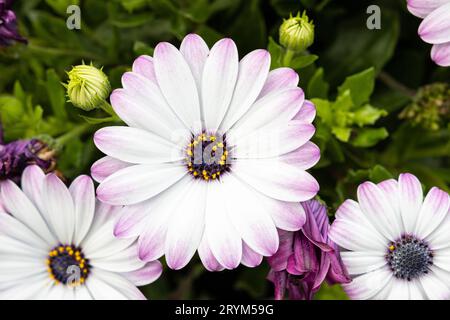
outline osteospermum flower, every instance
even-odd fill
[[[346,200],[339,208],[336,214],[336,219],[330,230],[330,238],[347,251],[341,253],[342,259],[353,279],[351,283],[344,285],[346,291],[352,299],[448,299],[450,295],[450,199],[447,193],[435,187],[431,189],[424,199],[422,188],[418,179],[410,174],[401,174],[398,181],[392,179],[376,184],[367,181],[358,187],[358,201]]]
[[[16,16],[14,11],[10,10],[12,5],[13,0],[0,0],[0,46],[5,46],[10,45],[12,41],[26,42],[26,39],[20,36],[17,30],[17,25]]]
[[[1,123],[0,125],[0,180],[10,179],[17,183],[20,183],[20,178],[24,169],[29,165],[33,164],[37,165],[47,172],[54,169],[56,162],[54,156],[54,151],[49,148],[45,143],[37,139],[25,140],[17,140],[4,145],[3,140],[3,131]]]
[[[324,280],[331,284],[350,282],[347,272],[340,259],[338,247],[329,239],[328,234],[330,225],[325,206],[320,204],[317,200],[311,200],[302,204],[306,213],[306,222],[302,229],[296,232],[292,232],[280,230],[280,246],[276,254],[268,259],[271,269],[267,278],[275,284],[275,299],[283,299],[287,289],[290,299],[303,300],[310,300],[319,289]]]
[[[408,0],[408,10],[416,16],[424,19],[420,25],[418,32],[422,40],[433,45],[431,52],[431,57],[439,66],[450,66],[450,0]]]
[[[37,165],[25,168],[22,179],[22,190],[10,180],[0,183],[1,201],[4,212],[0,212],[0,299],[140,299],[145,298],[135,285],[144,285],[158,278],[162,270],[161,264],[157,261],[145,263],[137,258],[136,240],[116,239],[113,234],[113,223],[123,208],[115,208],[96,201],[92,180],[86,176],[79,176],[68,189],[55,174],[45,175]]]
[[[179,50],[169,43],[159,43],[155,48],[154,57],[142,56],[134,62],[133,71],[124,74],[122,79],[123,89],[115,90],[111,96],[112,107],[129,127],[109,127],[101,129],[95,134],[94,142],[107,156],[93,165],[92,176],[101,183],[96,192],[100,200],[113,205],[133,205],[136,213],[124,216],[116,226],[116,235],[123,237],[139,235],[139,256],[145,261],[165,255],[170,268],[179,269],[186,265],[198,249],[200,257],[208,270],[233,269],[241,263],[248,266],[259,265],[263,256],[271,256],[277,251],[279,241],[276,227],[286,230],[299,230],[304,222],[304,211],[298,202],[312,198],[319,189],[318,183],[306,170],[314,165],[320,157],[318,147],[309,141],[315,130],[311,123],[315,115],[315,107],[304,99],[304,92],[297,87],[298,75],[290,68],[281,68],[269,72],[270,56],[266,50],[256,50],[247,54],[239,63],[237,49],[232,39],[221,39],[210,50],[200,36],[191,34],[184,39]]]

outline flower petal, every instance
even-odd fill
[[[226,192],[223,185],[219,183],[215,183],[210,185],[207,192],[206,203],[205,234],[208,240],[209,247],[219,263],[227,269],[234,269],[240,264],[242,257],[242,242],[241,237],[231,221],[225,205],[223,205],[223,195]]]
[[[232,175],[227,175],[222,182],[226,190],[226,197],[231,200],[224,202],[231,220],[235,227],[241,235],[246,244],[256,252],[265,256],[271,256],[277,251],[279,242],[277,231],[273,222],[270,216],[262,205],[257,191],[248,186],[244,183],[240,181]]]
[[[154,69],[153,58],[147,55],[142,55],[136,59],[133,64],[132,69],[133,72],[139,74],[143,76],[154,83],[157,84],[155,73]]]
[[[201,37],[196,34],[187,34],[183,40],[180,46],[180,51],[190,68],[196,82],[197,88],[200,92],[201,87],[201,83],[204,66],[209,53],[209,49],[206,43]]]
[[[18,186],[11,181],[7,180],[2,183],[1,188],[1,201],[4,208],[9,213],[41,237],[49,244],[55,243],[55,237],[49,229],[45,220],[45,219],[33,204],[19,188]],[[26,184],[34,183],[27,179],[30,177],[25,174]],[[37,196],[41,196],[40,191],[38,190],[34,190],[37,194]]]
[[[149,203],[145,201],[135,205],[125,206],[123,209],[121,214],[114,227],[114,236],[118,238],[134,238],[139,236],[143,232],[149,212],[150,208]]]
[[[211,272],[220,271],[224,270],[224,267],[220,265],[216,258],[209,247],[208,240],[206,236],[206,233],[204,233],[203,237],[198,249],[198,253],[201,260],[204,266],[207,270]]]
[[[299,169],[306,170],[312,167],[317,164],[320,159],[320,151],[319,146],[309,141],[297,149],[291,152],[279,156],[279,159],[284,162],[289,164],[294,165]]]
[[[447,1],[449,0],[408,0],[407,3],[407,7],[409,11],[410,12],[414,15],[420,18],[424,18],[430,14],[433,11],[439,7],[449,2]]]
[[[242,242],[242,259],[241,263],[245,266],[251,268],[258,267],[261,263],[263,258],[264,257],[253,250],[244,242]]]
[[[187,172],[185,167],[181,165],[167,164],[162,164],[158,165],[136,165],[121,170],[110,176],[101,183],[97,189],[97,195],[98,199],[112,205],[126,205],[135,204],[150,198],[160,193],[181,179]]]
[[[145,296],[136,288],[134,284],[120,275],[110,272],[98,269],[93,269],[91,276],[87,279],[86,284],[91,294],[95,300],[123,300],[127,299],[134,300],[145,300]]]
[[[154,282],[161,276],[163,269],[162,264],[158,261],[153,261],[145,264],[145,266],[135,271],[127,272],[122,275],[137,286],[142,286],[147,285]]]
[[[412,233],[414,231],[422,204],[423,200],[423,193],[421,185],[419,180],[415,176],[411,174],[406,173],[400,175],[398,180],[399,190],[399,202],[402,220],[405,228],[404,232],[408,233]]]
[[[251,52],[242,59],[239,64],[239,73],[230,106],[221,126],[222,131],[227,132],[250,108],[260,93],[268,76],[270,65],[270,54],[265,50],[259,49]]]
[[[297,120],[301,121],[305,123],[312,123],[315,118],[316,114],[316,110],[315,106],[311,101],[307,100],[305,100],[302,106],[299,111],[292,120]]]
[[[165,252],[167,264],[171,269],[178,270],[187,265],[195,253],[203,236],[205,216],[205,201],[207,185],[201,181],[195,180],[191,180],[190,187],[184,195],[178,205],[171,219],[167,232],[165,244]]]
[[[431,52],[431,57],[434,62],[438,65],[444,67],[449,67],[450,65],[450,42],[445,42],[447,43],[433,45]]]
[[[319,186],[316,180],[307,172],[291,165],[275,159],[259,159],[255,160],[248,159],[244,160],[238,160],[232,163],[231,169],[237,176],[260,192],[272,198],[283,201],[294,202],[299,202],[308,200],[315,196],[319,190]]]
[[[377,253],[373,252],[351,251],[341,252],[341,256],[342,260],[346,267],[350,275],[357,275],[367,273],[373,271],[382,267],[386,265],[385,253],[381,252]]]
[[[97,131],[94,136],[94,142],[99,149],[106,154],[122,161],[138,164],[147,164],[162,163],[176,161],[183,159],[183,156],[178,147],[174,144],[158,136],[144,130],[128,127],[106,127]]]
[[[423,41],[433,44],[440,44],[450,42],[450,2],[442,5],[430,13],[422,22],[419,27],[419,34]]]
[[[94,180],[98,182],[103,182],[107,177],[120,170],[127,167],[131,166],[132,164],[114,158],[109,156],[105,156],[94,163],[91,168],[91,174]]]
[[[95,209],[95,192],[93,183],[90,177],[83,175],[75,179],[70,186],[69,190],[72,196],[74,202],[75,210],[75,226],[74,241],[75,245],[79,245],[88,232],[91,226],[93,220]]]
[[[423,239],[425,238],[436,229],[449,214],[450,212],[450,196],[445,192],[434,186],[428,193],[425,198],[419,213],[417,222],[414,233]]]
[[[450,295],[450,290],[448,286],[448,272],[447,275],[447,282],[439,276],[439,269],[435,268],[431,268],[428,274],[418,279],[419,280],[425,293],[430,300],[445,300],[449,299]],[[441,271],[444,272],[446,271]]]
[[[393,275],[390,269],[387,266],[373,271],[354,278],[352,282],[343,285],[344,289],[351,299],[358,300],[365,300],[373,298],[375,295],[388,285],[391,280],[392,282]]]
[[[289,88],[293,88],[297,87],[299,81],[299,77],[295,70],[288,68],[284,67],[271,70],[268,75],[265,83],[259,95],[258,100],[265,96],[273,92],[282,91]]]
[[[200,104],[198,92],[194,77],[188,64],[185,60],[180,52],[172,45],[166,42],[162,42],[157,45],[154,52],[154,61],[156,76],[158,83],[165,98],[173,110],[192,132],[199,132],[201,128],[200,117]]]

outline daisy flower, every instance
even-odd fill
[[[329,284],[346,283],[350,281],[346,270],[342,263],[337,246],[329,239],[328,234],[330,225],[325,205],[320,204],[316,199],[301,203],[306,213],[306,222],[302,229],[296,232],[292,232],[280,230],[280,246],[276,254],[268,259],[271,270],[268,276],[269,280],[274,283],[275,289],[275,296],[276,300],[283,299],[286,289],[289,293],[289,298],[296,300],[311,300],[314,294],[319,290],[322,283],[326,280]]]
[[[450,0],[408,0],[407,5],[409,11],[416,16],[424,19],[420,25],[418,32],[422,40],[433,45],[431,52],[431,58],[438,65],[446,67],[450,66]]]
[[[280,68],[269,72],[270,54],[265,50],[253,50],[239,61],[236,45],[231,39],[221,39],[210,49],[199,35],[191,34],[184,38],[179,49],[166,42],[157,44],[153,57],[141,56],[134,63],[132,72],[125,73],[122,78],[123,89],[116,89],[111,96],[112,107],[128,126],[105,127],[96,132],[94,139],[96,146],[107,155],[92,166],[92,175],[100,184],[96,192],[100,200],[112,205],[133,205],[135,213],[124,216],[116,225],[115,234],[120,237],[139,237],[139,256],[143,261],[153,260],[165,254],[168,266],[176,270],[184,267],[198,250],[201,260],[208,270],[234,269],[241,263],[247,266],[257,266],[264,256],[272,256],[277,250],[279,242],[277,228],[292,231],[300,229],[305,221],[305,212],[299,203],[315,196],[319,188],[317,181],[305,170],[316,164],[320,156],[319,148],[309,141],[316,130],[312,124],[315,114],[315,107],[305,99],[303,91],[297,87],[299,76],[290,68]]]
[[[366,182],[359,186],[357,193],[358,201],[346,200],[338,209],[329,235],[332,240],[345,250],[341,255],[343,261],[353,279],[351,283],[344,285],[345,290],[352,299],[448,299],[450,295],[450,200],[449,194],[433,186],[424,199],[420,181],[415,176],[406,173],[400,175],[398,181],[391,179],[377,184]]]
[[[96,202],[93,182],[88,176],[79,176],[68,189],[55,174],[45,175],[38,166],[28,166],[22,175],[22,190],[10,180],[3,181],[0,185],[0,197],[4,212],[0,212],[0,299],[141,299],[145,298],[135,286],[147,284],[157,279],[163,270],[159,261],[143,262],[137,257],[136,240],[116,239],[113,234],[114,221],[123,209]]]

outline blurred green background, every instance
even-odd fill
[[[450,68],[438,68],[429,58],[430,46],[422,42],[416,33],[420,20],[408,13],[404,0],[367,1],[341,0],[84,0],[15,0],[14,8],[17,14],[21,32],[29,41],[28,45],[19,44],[0,50],[0,110],[7,140],[39,137],[58,149],[58,169],[69,181],[79,174],[89,173],[90,165],[101,156],[92,143],[92,134],[98,127],[108,124],[91,118],[101,119],[105,116],[101,110],[87,113],[68,104],[62,82],[68,81],[65,72],[84,61],[103,68],[114,88],[120,87],[121,74],[130,69],[134,59],[141,54],[152,55],[154,46],[162,40],[178,45],[186,34],[193,32],[200,34],[210,46],[221,37],[232,37],[237,44],[241,55],[258,48],[268,48],[272,54],[273,66],[279,66],[284,50],[278,43],[278,29],[284,18],[303,10],[314,20],[316,35],[314,44],[290,63],[300,74],[300,85],[305,91],[308,99],[314,99],[318,109],[316,142],[322,150],[322,159],[311,172],[321,184],[320,198],[328,204],[331,218],[338,205],[345,199],[355,195],[356,186],[364,180],[379,181],[403,172],[412,172],[420,178],[426,189],[436,185],[448,191],[450,180],[449,158],[450,152],[449,108],[450,88],[432,94],[429,110],[418,110],[439,124],[431,129],[420,122],[415,124],[401,116],[407,106],[424,104],[414,95],[422,86],[438,82],[448,86],[450,78]],[[270,298],[274,295],[272,285],[265,280],[268,270],[266,263],[255,269],[244,268],[216,273],[206,272],[196,257],[184,270],[175,272],[167,269],[157,282],[142,289],[151,299]],[[66,7],[77,3],[81,8],[81,30],[69,30],[66,26]],[[381,30],[370,30],[366,28],[367,6],[377,4],[381,9]],[[316,299],[346,299],[340,286],[323,286]],[[85,125],[88,116],[89,131],[61,145],[54,139]],[[443,100],[445,112],[436,116],[434,108]],[[350,95],[355,103],[347,104],[346,95]]]

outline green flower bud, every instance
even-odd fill
[[[299,11],[294,18],[291,13],[289,20],[284,19],[284,21],[280,27],[279,31],[280,43],[281,45],[290,50],[297,52],[303,51],[313,44],[314,38],[314,24],[309,19],[304,11],[301,17]]]
[[[435,83],[423,87],[419,89],[412,103],[405,108],[400,114],[400,119],[405,119],[412,123],[415,127],[418,125],[428,130],[438,130],[443,127],[447,126],[450,121],[450,84],[444,83]]]
[[[95,67],[92,65],[84,65],[84,64],[73,67],[71,71],[67,73],[69,78],[69,82],[65,86],[67,90],[67,95],[73,105],[86,111],[92,110],[98,107],[105,102],[111,91],[111,87],[108,78],[102,70]]]

